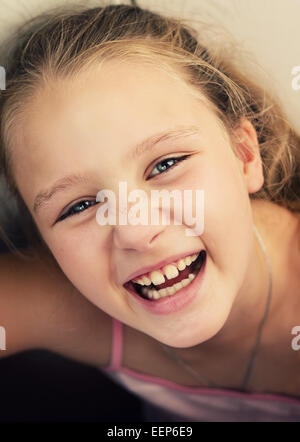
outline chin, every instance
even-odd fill
[[[153,336],[154,338],[167,345],[176,348],[187,348],[196,346],[201,344],[207,341],[215,336],[222,328],[227,318],[221,321],[212,320],[210,324],[205,327],[199,327],[199,323],[192,327],[186,327],[185,330],[175,332],[175,333],[170,336],[166,337],[158,336]]]

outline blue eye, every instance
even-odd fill
[[[152,173],[148,176],[147,180],[152,177],[159,174],[164,173],[171,169],[171,168],[175,168],[173,167],[180,162],[184,161],[189,156],[187,155],[183,155],[185,156],[175,158],[173,157],[167,158],[163,160],[156,164],[154,168],[152,169]],[[153,174],[153,170],[154,172],[156,168],[157,171]]]
[[[97,204],[100,202],[89,200],[83,200],[79,202],[70,207],[67,212],[60,216],[57,220],[57,222],[62,221],[67,218],[74,215],[78,214],[84,211],[89,207],[92,207],[85,203],[92,203]]]

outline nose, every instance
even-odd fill
[[[154,247],[155,241],[166,227],[161,225],[154,226],[148,225],[119,225],[114,227],[113,234],[113,240],[114,246],[120,249],[125,250],[146,251]]]

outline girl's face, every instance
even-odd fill
[[[246,286],[251,292],[251,279],[255,271],[251,206],[248,194],[256,191],[263,185],[259,160],[246,162],[236,157],[231,148],[229,138],[211,109],[189,92],[184,83],[159,69],[139,65],[111,63],[100,70],[92,70],[72,79],[58,80],[38,91],[27,107],[17,127],[13,153],[17,185],[44,239],[63,271],[76,288],[93,303],[110,315],[166,344],[176,347],[189,347],[209,339],[221,329],[239,292]],[[136,189],[144,190],[150,198],[150,190],[161,190],[204,190],[204,233],[200,236],[186,236],[186,230],[190,225],[114,225],[101,226],[96,220],[96,213],[99,207],[96,196],[101,189],[111,189],[117,197],[120,181],[127,182],[127,192]],[[194,294],[189,303],[174,311],[167,311],[163,314],[148,310],[123,284],[134,274],[144,273],[145,267],[153,266],[196,253],[206,250],[206,261],[200,277],[184,289],[186,298]],[[135,147],[144,140],[164,131],[191,128],[195,131],[187,136],[163,141],[138,154],[134,153]],[[239,130],[244,144],[256,144],[247,122]],[[180,158],[185,156],[184,161],[170,161],[167,172],[158,163],[167,158]],[[85,177],[80,180],[70,177],[76,174]],[[36,198],[42,192],[43,198]]]

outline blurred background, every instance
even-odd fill
[[[300,0],[137,0],[137,5],[165,14],[189,19],[192,26],[198,29],[200,38],[214,40],[217,45],[228,45],[231,39],[238,42],[240,49],[238,61],[248,75],[259,81],[267,90],[277,94],[289,120],[296,130],[300,132],[300,79],[296,83],[299,87],[293,87],[293,69],[300,65],[300,53],[299,49],[300,33],[299,19],[300,15]],[[21,353],[0,360],[0,422],[15,421],[132,421],[137,422],[142,420],[142,409],[140,400],[113,382],[95,368],[81,364],[47,351],[34,350]],[[21,23],[51,7],[66,4],[83,4],[87,6],[127,3],[131,1],[87,1],[83,2],[64,0],[0,0],[0,44],[5,45],[5,41]],[[2,178],[0,176],[0,225],[4,226],[9,237],[18,248],[27,247],[22,225],[15,201],[9,193]],[[9,253],[8,248],[0,238],[0,253]]]

